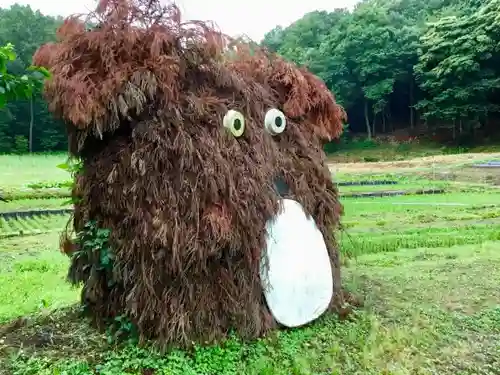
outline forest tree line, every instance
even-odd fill
[[[265,35],[262,45],[299,64],[305,66],[322,78],[348,112],[348,133],[361,133],[369,137],[400,132],[456,141],[493,138],[500,135],[500,63],[500,0],[365,0],[352,11],[341,9],[331,12],[318,11],[310,13],[286,28],[276,27]],[[31,100],[20,100],[8,103],[0,112],[0,152],[26,152],[30,147],[34,151],[67,150],[64,126],[49,113],[41,92],[37,91]],[[0,45],[14,44],[18,58],[7,66],[10,73],[22,74],[31,63],[32,55],[41,44],[55,40],[55,32],[63,19],[44,15],[28,6],[14,5],[7,9],[0,9]]]
[[[350,12],[342,8],[332,12],[317,11],[308,14],[285,29],[277,27],[265,35],[263,44],[294,62],[305,65],[324,80],[348,112],[349,128],[352,132],[363,133],[369,137],[379,134],[405,131],[409,135],[424,135],[441,140],[461,142],[490,139],[500,135],[500,0],[366,0]]]

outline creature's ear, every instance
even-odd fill
[[[273,62],[272,74],[269,82],[280,97],[280,100],[283,104],[283,110],[288,117],[301,117],[306,118],[308,123],[312,126],[314,132],[326,142],[339,137],[342,132],[343,127],[343,123],[346,119],[346,114],[343,108],[335,102],[334,96],[320,79],[304,69],[300,69],[287,62],[278,60]]]

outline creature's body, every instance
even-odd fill
[[[260,52],[256,54],[241,51],[227,59],[207,27],[204,36],[194,36],[181,27],[154,26],[134,34],[116,33],[116,26],[124,17],[105,10],[100,29],[89,31],[70,24],[59,44],[41,48],[34,62],[50,67],[55,77],[45,86],[50,108],[67,120],[72,153],[82,158],[84,167],[77,177],[74,193],[76,198],[74,228],[79,233],[90,220],[111,231],[109,243],[113,256],[112,272],[104,270],[96,253],[74,252],[69,276],[75,283],[84,282],[82,298],[98,322],[120,315],[127,315],[136,325],[141,336],[157,338],[160,342],[187,345],[193,341],[209,341],[223,337],[232,328],[244,337],[256,337],[276,326],[277,321],[290,325],[301,325],[315,312],[305,312],[278,319],[279,302],[268,292],[264,298],[262,265],[270,246],[266,232],[283,207],[283,199],[294,200],[296,217],[304,210],[304,224],[310,214],[322,234],[325,259],[329,260],[331,281],[317,301],[326,310],[325,297],[330,310],[338,310],[343,302],[338,251],[334,236],[341,212],[338,194],[324,160],[322,143],[340,134],[343,112],[326,88],[316,77],[281,60]],[[125,12],[142,7],[141,1],[135,1]],[[120,5],[131,3],[117,0],[105,2]],[[100,60],[94,56],[110,56],[111,61]]]

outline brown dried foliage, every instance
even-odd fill
[[[326,239],[334,271],[335,296],[331,309],[338,310],[343,303],[337,245],[334,236],[341,212],[338,194],[324,160],[322,142],[340,135],[344,113],[322,82],[310,73],[265,52],[230,40],[205,23],[181,23],[179,10],[174,5],[162,6],[157,0],[101,0],[93,16],[99,26],[88,31],[78,17],[69,18],[58,32],[58,43],[42,46],[34,56],[34,63],[51,69],[54,77],[46,83],[45,92],[51,110],[67,122],[71,152],[83,158],[84,168],[78,177],[73,194],[80,199],[75,206],[74,229],[78,233],[89,219],[111,230],[110,243],[115,256],[112,284],[104,273],[90,272],[87,262],[73,258],[69,276],[74,283],[84,282],[82,299],[89,304],[97,324],[117,315],[126,315],[136,324],[142,338],[155,338],[162,344],[188,345],[193,341],[211,341],[223,338],[231,327],[245,338],[258,337],[276,325],[264,303],[258,271],[261,251],[265,244],[265,223],[278,212],[280,198],[273,185],[278,177],[287,183],[289,191],[283,194],[300,202],[308,214],[313,216]],[[280,108],[287,115],[287,127],[284,133],[273,137],[264,131],[264,115],[269,108]],[[245,114],[246,129],[243,137],[235,138],[222,127],[222,118],[230,108]],[[71,254],[75,248],[66,244],[64,251]]]

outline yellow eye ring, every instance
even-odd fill
[[[245,129],[245,119],[242,113],[238,111],[234,110],[229,110],[226,114],[223,119],[223,126],[230,131],[233,136],[237,138],[243,136]]]
[[[265,129],[273,136],[281,133],[285,130],[286,126],[286,118],[283,112],[275,108],[272,108],[266,112],[264,123]]]

